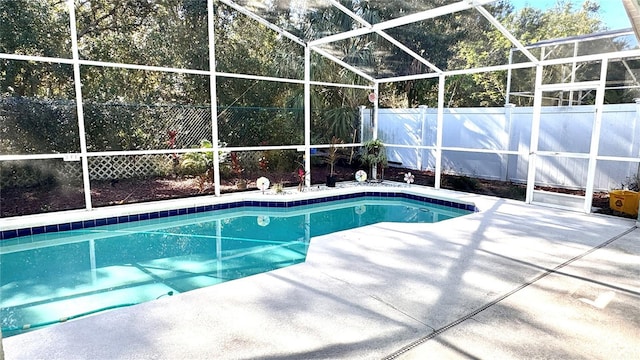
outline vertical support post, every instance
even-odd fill
[[[634,131],[632,149],[632,153],[636,152],[638,147],[633,144],[637,144],[638,126],[639,121],[640,123],[640,98],[635,98],[634,101],[636,105],[635,108]],[[637,167],[636,172],[636,176],[640,179],[640,163],[636,163],[635,166]],[[640,228],[640,211],[636,220],[636,226]],[[640,208],[640,202],[639,204],[639,210]],[[639,156],[640,158],[640,153]]]
[[[512,123],[512,119],[513,109],[515,108],[515,104],[505,104],[505,129],[507,138],[506,141],[506,149],[511,151],[511,135],[513,127]],[[504,181],[509,181],[508,175],[509,163],[509,155],[500,155],[506,157],[501,160],[502,173],[501,180]]]
[[[542,85],[543,65],[536,65],[536,75],[535,80],[533,116],[531,126],[531,135],[529,147],[528,172],[527,177],[526,203],[531,203],[533,200],[533,194],[535,186],[536,164],[539,138],[539,134],[541,117],[542,95]]]
[[[83,177],[83,186],[85,201],[85,206],[87,210],[92,210],[92,204],[88,161],[87,148],[83,104],[82,88],[77,35],[77,30],[74,0],[68,0],[67,2],[70,18],[70,27],[72,48],[72,52],[74,79],[74,85],[77,109],[78,126]]]
[[[513,67],[509,66],[507,72],[506,92],[505,97],[505,105],[510,103],[510,95],[511,91],[510,90],[511,86],[512,68]],[[514,49],[512,48],[511,48],[509,53],[508,64],[512,66],[513,60],[513,53]]]
[[[441,188],[442,164],[442,157],[443,135],[444,113],[445,89],[446,82],[446,78],[444,74],[439,74],[438,99],[437,121],[436,138],[436,147],[435,178],[435,182],[434,186],[437,190]]]
[[[421,128],[420,133],[420,142],[418,145],[417,159],[416,163],[418,170],[423,170],[424,165],[423,164],[424,152],[425,150],[421,147],[425,146],[426,129],[427,119],[427,112],[428,106],[424,105],[419,105]]]
[[[633,98],[636,105],[635,108],[634,131],[632,145],[632,149],[631,154],[637,152],[638,146],[637,147],[638,142],[638,138],[639,131],[638,131],[640,123],[640,98]],[[640,163],[638,163],[636,173],[637,177],[640,178]],[[638,157],[640,157],[640,152],[638,152]]]
[[[572,85],[575,82],[576,78],[577,63],[575,59],[577,58],[578,54],[578,48],[579,42],[575,40],[574,45],[573,59],[572,64],[571,81]],[[574,91],[572,87],[569,93],[568,106],[572,106],[573,105],[573,101]],[[576,105],[581,105],[581,98],[578,99],[578,104]],[[581,91],[579,93],[581,96]],[[605,61],[604,59],[603,62]]]
[[[598,154],[604,105],[604,100],[606,88],[606,79],[608,67],[608,60],[603,59],[601,65],[600,82],[596,91],[595,108],[595,116],[591,139],[587,177],[585,193],[584,209],[585,213],[590,213],[592,205],[595,183],[595,179],[597,164],[597,158]]]
[[[365,140],[364,141],[365,130],[364,132],[365,126],[365,114],[366,106],[362,105],[360,107],[359,105],[360,125],[360,137],[359,142],[364,142]]]
[[[311,48],[307,45],[305,48],[305,62],[304,85],[304,102],[305,106],[304,121],[305,146],[304,147],[304,169],[307,175],[305,178],[305,187],[310,187],[311,183],[311,163],[310,159],[311,131],[311,64]]]
[[[373,103],[372,126],[372,139],[374,140],[378,139],[379,117],[379,105],[378,107],[379,99],[379,83],[376,82],[374,86],[375,101]],[[373,165],[371,167],[371,176],[372,180],[377,179],[377,166]]]
[[[217,120],[218,116],[217,109],[217,85],[216,68],[215,45],[214,9],[212,0],[207,2],[208,20],[209,60],[210,93],[212,136],[213,161],[214,179],[214,190],[215,196],[221,196],[220,185],[220,165],[218,125]]]
[[[374,108],[373,119],[373,123],[372,132],[373,130],[372,139],[374,140],[378,139],[379,111],[379,83],[376,82],[375,85],[374,89],[375,99],[376,99],[373,104]]]

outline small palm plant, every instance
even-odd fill
[[[339,159],[340,160],[343,156],[339,151],[339,150],[336,146],[337,144],[342,143],[342,140],[333,135],[330,146],[327,151],[327,152],[324,156],[324,161],[329,166],[330,172],[328,176],[327,174],[326,185],[329,187],[335,187],[336,182],[335,171],[334,173],[335,165]]]

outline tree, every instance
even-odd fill
[[[0,1],[0,52],[27,55],[71,58],[71,45],[69,33],[69,20],[64,1],[56,0],[25,0],[21,1]],[[33,96],[43,98],[54,98],[73,99],[72,67],[68,65],[56,64],[38,64],[31,62],[0,59],[0,94],[7,96]]]
[[[80,2],[76,8],[79,26],[78,35],[80,54],[84,59],[181,68],[208,69],[208,34],[206,0],[161,0],[152,2],[145,0],[130,0],[119,2],[102,0]],[[136,70],[89,67],[84,67],[83,72],[86,96],[90,99],[102,102],[113,100],[129,102],[158,103],[201,103],[209,101],[208,93],[209,83],[208,77]]]
[[[525,45],[540,41],[594,33],[606,29],[598,16],[599,5],[589,0],[585,1],[581,7],[576,9],[569,0],[558,0],[555,6],[544,11],[527,7],[515,12],[511,6],[500,4],[494,11],[499,10],[497,17],[508,30]],[[506,87],[506,70],[497,72],[462,75],[449,79],[447,82],[448,106],[501,106],[505,103]],[[510,49],[514,46],[496,28],[486,27],[481,31],[457,45],[457,55],[449,61],[457,67],[470,68],[507,63]],[[543,75],[545,83],[563,82],[562,66],[546,66]],[[515,71],[512,76],[512,86],[532,87],[531,71]],[[573,50],[555,46],[553,57],[573,57]],[[528,104],[531,99],[512,99],[521,104]]]

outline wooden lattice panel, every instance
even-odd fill
[[[117,156],[93,158],[89,158],[89,172],[91,180],[104,180],[162,176],[169,174],[172,170],[172,155],[137,155],[135,156]]]

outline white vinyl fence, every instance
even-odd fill
[[[442,153],[442,172],[483,178],[526,183],[530,148],[533,108],[507,106],[503,108],[449,108],[444,110]],[[536,171],[536,185],[572,188],[585,188],[587,176],[592,130],[595,118],[595,106],[575,106],[571,107],[543,107],[542,111]],[[607,190],[620,187],[638,173],[638,162],[633,160],[640,158],[640,118],[638,111],[640,105],[632,104],[604,105],[595,179],[595,190]],[[411,169],[435,170],[437,109],[423,107],[414,109],[379,109],[378,136],[386,145],[390,164]],[[370,113],[366,110],[363,115],[364,124],[370,124]],[[624,161],[608,158],[632,158]]]

